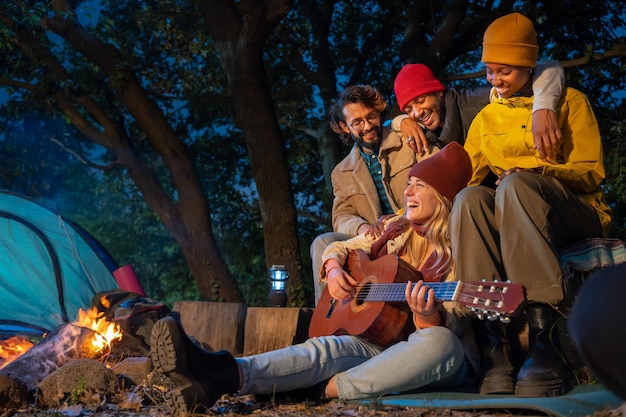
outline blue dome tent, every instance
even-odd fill
[[[75,320],[80,309],[90,309],[94,295],[98,292],[111,290],[118,287],[112,273],[117,268],[117,264],[100,244],[82,228],[23,196],[8,192],[0,192],[0,336],[5,337],[14,334],[40,334],[49,332],[58,326]]]

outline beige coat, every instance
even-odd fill
[[[381,207],[375,185],[367,166],[355,144],[348,155],[334,168],[331,177],[334,197],[332,211],[333,231],[351,236],[355,236],[360,225],[365,224],[375,224],[381,215],[393,213],[382,213]],[[392,208],[395,214],[404,206],[404,192],[408,182],[408,174],[411,168],[417,161],[417,157],[413,150],[391,129],[383,127],[383,137],[379,152],[379,159],[383,174],[383,181],[386,193]]]

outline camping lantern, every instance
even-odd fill
[[[268,276],[270,284],[270,290],[268,298],[268,306],[273,307],[285,307],[287,303],[286,282],[289,277],[289,273],[286,269],[284,265],[272,265],[268,272]]]

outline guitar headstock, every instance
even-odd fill
[[[459,284],[454,300],[459,303],[464,305],[476,313],[479,318],[485,317],[490,320],[494,320],[498,318],[505,322],[509,321],[509,317],[515,315],[521,308],[526,300],[523,285],[515,283],[494,281],[484,281],[482,282],[463,282]]]

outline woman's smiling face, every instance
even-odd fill
[[[502,98],[509,98],[511,97],[520,90],[529,82],[531,74],[531,67],[514,66],[492,63],[485,63],[486,69],[486,78],[491,85],[496,88],[498,95]]]
[[[408,186],[405,190],[404,193],[406,201],[406,218],[413,223],[418,224],[424,224],[435,214],[439,201],[435,189],[417,177],[410,177]]]

